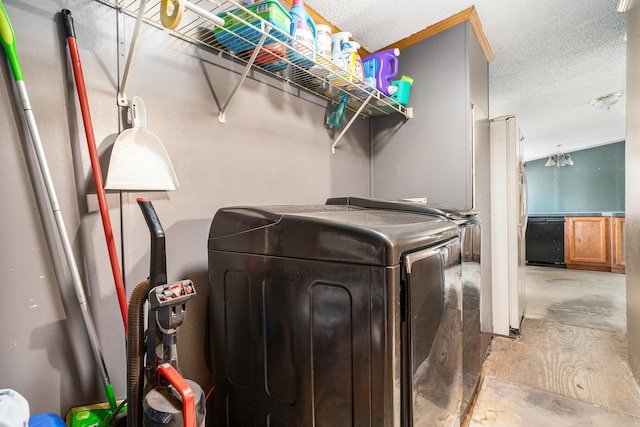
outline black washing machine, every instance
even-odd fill
[[[442,217],[451,220],[459,225],[462,257],[462,294],[463,318],[462,322],[463,376],[462,403],[461,418],[466,414],[479,384],[482,361],[486,351],[483,347],[483,341],[490,342],[490,337],[482,338],[480,308],[481,298],[481,223],[476,210],[463,210],[456,208],[426,203],[421,201],[395,200],[385,200],[351,197],[329,198],[326,203],[332,205],[346,205],[372,209],[379,209],[409,212]]]
[[[208,414],[208,426],[445,426],[458,424],[462,409],[462,265],[458,224],[446,218],[415,213],[341,205],[231,207],[218,210],[213,220],[208,241],[211,326],[210,354],[214,386],[214,410]]]

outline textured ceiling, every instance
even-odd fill
[[[525,137],[525,156],[527,160],[544,157],[557,151],[570,152],[589,147],[624,140],[625,130],[625,96],[608,110],[599,110],[590,105],[591,100],[602,95],[625,90],[626,43],[624,14],[616,12],[616,0],[479,0],[475,3],[464,0],[349,0],[306,0],[307,4],[336,26],[352,33],[354,39],[370,52],[376,51],[470,7],[475,7],[495,58],[489,65],[490,91],[490,117],[515,114]],[[402,55],[399,68],[402,73]]]

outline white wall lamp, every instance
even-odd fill
[[[595,108],[609,110],[611,106],[618,102],[622,96],[623,92],[619,91],[621,92],[616,92],[601,96],[592,100],[591,103]]]
[[[550,155],[546,163],[545,162],[545,167],[549,167],[554,166],[558,167],[569,166],[573,166],[574,164],[572,159],[569,154],[561,153],[560,150],[561,145],[558,145],[558,153],[554,155]]]

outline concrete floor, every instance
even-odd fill
[[[484,379],[473,410],[469,426],[525,427],[598,426],[640,426],[640,387],[632,375],[627,363],[625,275],[609,273],[527,266],[527,273],[525,318],[521,328],[521,336],[515,339],[500,337],[493,338],[490,353],[483,366]]]

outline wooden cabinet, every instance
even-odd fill
[[[611,271],[615,273],[625,273],[626,263],[626,255],[625,228],[625,219],[615,217],[611,219],[611,252],[612,254]]]
[[[568,268],[572,268],[605,271],[611,271],[611,218],[607,217],[565,217],[565,263]]]

